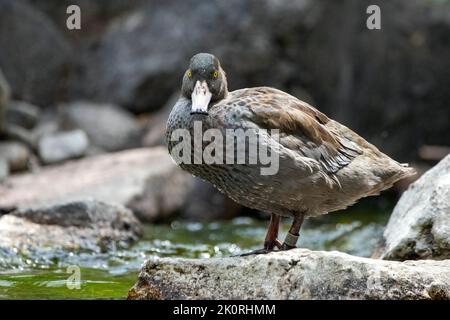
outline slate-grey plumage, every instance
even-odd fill
[[[177,142],[171,139],[173,132],[177,129],[185,129],[193,133],[195,121],[200,121],[203,132],[211,128],[218,129],[225,134],[227,129],[252,129],[262,136],[265,129],[278,129],[279,134],[275,137],[265,135],[263,140],[276,150],[279,161],[279,169],[275,175],[261,175],[261,164],[199,164],[179,163],[181,168],[211,183],[221,191],[240,204],[272,214],[263,249],[256,252],[263,253],[276,249],[284,250],[296,247],[300,228],[305,217],[316,216],[344,208],[355,203],[359,198],[375,195],[391,186],[394,182],[414,174],[414,169],[397,162],[381,152],[377,148],[343,125],[331,119],[310,105],[282,91],[268,87],[249,88],[228,92],[226,75],[216,57],[207,53],[199,53],[191,58],[189,67],[183,76],[182,93],[168,118],[166,136],[169,152],[173,149]],[[283,243],[277,240],[280,216],[288,216],[293,218],[293,223]],[[196,151],[193,145],[192,154]]]

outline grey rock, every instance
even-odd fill
[[[362,258],[338,252],[324,252],[295,249],[289,251],[244,257],[203,259],[157,258],[148,260],[141,270],[138,281],[128,294],[129,299],[287,299],[450,299],[450,260],[438,261],[415,261],[399,262]]]
[[[136,220],[131,212],[125,208],[118,205],[114,205],[92,200],[87,200],[82,202],[72,202],[64,204],[52,206],[45,208],[32,208],[11,212],[11,215],[26,219],[34,223],[45,225],[56,225],[64,227],[74,226],[79,228],[110,227],[115,229],[132,230],[135,234],[139,233],[140,223]]]
[[[82,157],[86,152],[89,146],[89,140],[85,132],[79,129],[71,131],[56,133],[52,135],[45,135],[39,140],[38,147],[39,156],[44,163],[48,164],[55,163],[75,158]]]
[[[140,131],[140,127],[133,115],[117,106],[109,104],[98,104],[85,101],[78,101],[68,104],[62,105],[64,121],[66,126],[77,127],[85,131],[88,135],[92,144],[108,151],[115,151],[133,147],[137,147],[140,143],[139,139]]]
[[[383,259],[394,260],[419,259],[450,259],[450,155],[447,156],[423,175],[414,183],[409,188],[402,196],[394,209],[384,233],[384,248],[379,251]]]
[[[146,0],[114,0],[102,1],[80,0],[48,0],[44,1],[38,0],[27,0],[37,8],[48,15],[65,35],[76,42],[85,37],[91,37],[101,33],[107,24],[112,19],[135,7],[138,3],[142,3]],[[66,11],[67,7],[71,5],[78,5],[82,10],[82,28],[74,33],[72,30],[68,30],[66,26],[67,15],[60,13]]]
[[[112,22],[99,42],[98,48],[87,62],[88,80],[83,84],[90,83],[86,90],[96,97],[122,105],[135,112],[143,112],[158,109],[164,104],[181,81],[180,71],[193,53],[202,50],[211,51],[227,62],[226,67],[233,76],[235,86],[240,86],[243,76],[261,71],[264,65],[274,63],[271,45],[263,29],[255,26],[253,16],[261,13],[262,1],[229,1],[225,3],[221,1],[176,1],[170,0],[143,4],[131,12]],[[244,30],[252,30],[251,33]]]
[[[184,205],[181,207],[180,212],[181,217],[191,220],[200,221],[213,221],[223,219],[230,219],[239,216],[246,208],[235,202],[225,195],[217,190],[213,185],[198,178],[194,178],[194,183],[187,195],[188,201],[185,201]]]
[[[78,250],[82,249],[95,250],[106,247],[113,247],[117,245],[125,245],[138,238],[142,232],[142,227],[131,211],[121,206],[94,201],[68,203],[61,205],[14,211],[10,213],[0,217],[0,248],[15,248],[20,252],[50,247],[55,249]]]
[[[165,141],[166,123],[173,106],[177,101],[180,95],[180,92],[175,92],[169,99],[165,104],[163,108],[154,113],[152,113],[149,119],[146,123],[144,130],[144,134],[142,140],[142,145],[148,147],[161,146],[165,145]]]
[[[38,144],[42,137],[54,135],[61,131],[65,131],[60,128],[60,119],[54,112],[52,116],[46,113],[40,118],[40,120],[36,125],[29,133],[30,138],[34,149],[38,150]]]
[[[168,166],[162,170],[153,174],[146,179],[143,190],[135,196],[127,203],[127,207],[133,210],[140,220],[149,222],[158,221],[169,218],[176,212],[180,211],[185,206],[192,200],[189,196],[190,192],[194,192],[194,180],[192,176],[185,174]]]
[[[0,66],[9,82],[14,96],[38,105],[43,106],[53,103],[55,99],[61,97],[65,89],[65,82],[72,60],[70,46],[48,17],[27,2],[20,0],[2,0],[0,4],[0,45],[2,49],[0,53]]]
[[[31,153],[27,146],[22,143],[14,141],[4,141],[0,143],[0,158],[6,159],[9,165],[10,171],[17,171],[26,170],[28,167],[28,162],[30,159]]]
[[[31,104],[24,101],[11,101],[8,105],[8,109],[6,113],[6,120],[8,124],[13,124],[26,129],[32,129],[37,123],[39,119],[40,113],[40,109],[36,106]]]
[[[101,155],[68,162],[62,164],[45,167],[37,173],[17,176],[10,176],[0,188],[0,209],[36,207],[92,199],[109,203],[114,203],[138,208],[140,215],[154,219],[160,218],[160,214],[169,215],[175,214],[184,203],[178,202],[177,198],[186,199],[184,193],[189,193],[188,182],[192,177],[176,167],[163,147],[148,149],[137,149]],[[165,183],[172,187],[164,187]],[[156,187],[152,187],[153,183]]]

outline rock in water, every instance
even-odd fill
[[[394,210],[384,233],[384,248],[381,253],[382,258],[390,260],[423,259],[450,259],[450,155],[447,156],[415,182],[409,188],[401,197]]]
[[[38,147],[39,155],[42,161],[47,164],[55,163],[70,159],[81,157],[85,154],[89,146],[89,140],[85,132],[79,129],[71,131],[58,133],[44,136],[39,140]]]
[[[38,250],[47,247],[71,250],[82,249],[96,250],[100,248],[124,244],[137,239],[142,232],[141,225],[132,212],[124,207],[96,201],[85,201],[81,202],[74,202],[61,205],[15,211],[0,217],[0,248],[16,248],[20,251],[34,249]]]
[[[336,299],[450,299],[450,260],[440,261],[421,261],[395,262],[357,257],[337,252],[321,252],[302,249],[296,249],[289,251],[235,258],[195,259],[169,258],[159,258],[148,260],[141,270],[138,281],[128,294],[128,299]]]

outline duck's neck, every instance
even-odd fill
[[[214,96],[211,102],[216,103],[221,100],[225,99],[226,98],[228,94],[228,90],[226,81],[224,81],[221,86],[220,90],[218,94]]]

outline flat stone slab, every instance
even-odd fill
[[[161,148],[156,149],[139,149],[104,155],[73,161],[60,165],[43,168],[39,173],[29,173],[13,176],[0,186],[0,208],[21,208],[48,205],[83,200],[90,198],[110,203],[118,203],[123,204],[139,192],[143,186],[149,173],[156,172],[163,170],[167,167],[167,161],[162,161],[162,157],[166,158],[167,152]]]
[[[450,260],[435,261],[429,260],[397,262],[357,257],[338,252],[311,251],[304,249],[296,249],[291,251],[241,257],[202,259],[168,258],[154,258],[146,262],[141,271],[137,282],[129,292],[128,299],[450,299]]]
[[[150,220],[168,216],[180,208],[184,203],[193,183],[193,178],[175,165],[164,147],[142,148],[95,156],[42,168],[40,172],[14,175],[8,178],[0,184],[0,212],[7,212],[16,209],[37,208],[77,201],[95,200],[113,204],[123,205],[131,209],[141,218],[145,220]]]

